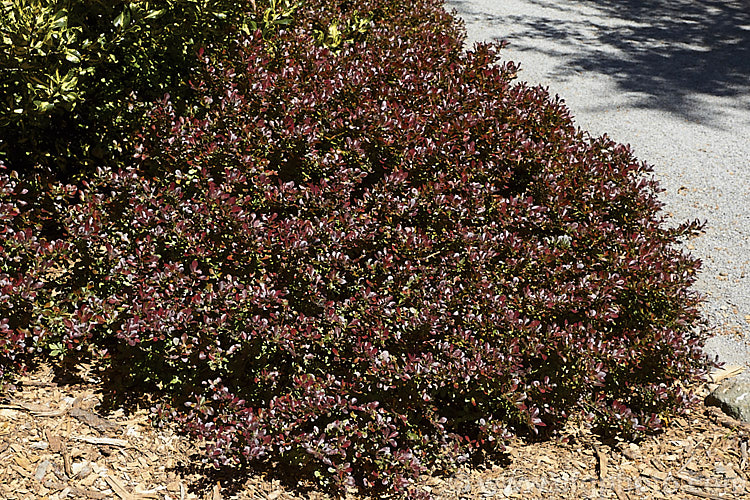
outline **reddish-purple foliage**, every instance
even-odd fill
[[[15,191],[15,182],[0,164],[0,234],[2,238],[0,245],[0,258],[3,264],[0,270],[0,378],[6,373],[9,364],[15,364],[16,357],[25,350],[26,333],[18,330],[15,326],[10,324],[10,316],[17,317],[23,322],[23,312],[18,313],[19,309],[23,309],[24,305],[19,302],[28,300],[34,292],[37,282],[30,281],[10,267],[19,259],[15,258],[18,247],[34,237],[31,230],[16,231],[13,227],[14,220],[20,213],[20,209],[14,201]]]
[[[60,290],[59,283],[50,284],[63,266],[68,246],[63,240],[41,237],[42,227],[50,222],[51,212],[45,209],[70,196],[75,188],[68,186],[52,185],[42,194],[28,182],[19,179],[15,172],[9,172],[0,162],[0,383],[11,373],[25,368],[24,357],[34,350],[35,345],[46,332],[44,317],[49,314],[57,315],[51,302],[54,290]]]
[[[258,34],[241,37],[221,61],[209,61],[194,83],[204,95],[205,108],[191,116],[177,116],[167,99],[153,114],[153,124],[140,138],[137,166],[117,172],[101,171],[64,223],[86,284],[61,302],[67,313],[63,340],[71,346],[85,340],[107,349],[135,380],[150,382],[177,395],[163,415],[177,418],[194,434],[208,439],[211,459],[220,464],[244,464],[267,458],[312,471],[325,483],[402,490],[425,469],[454,465],[479,448],[501,447],[509,433],[558,429],[570,415],[583,413],[605,428],[630,434],[660,427],[660,417],[685,408],[689,401],[679,382],[703,373],[696,297],[690,289],[698,263],[675,246],[697,226],[666,229],[648,166],[635,160],[626,147],[576,130],[564,105],[541,89],[513,83],[514,65],[496,65],[496,50],[486,45],[462,55],[458,28],[436,1],[363,0],[355,13],[342,2],[310,1],[300,10],[298,27],[265,40]],[[331,49],[312,33],[336,18],[342,26],[365,12],[374,20],[366,35]]]

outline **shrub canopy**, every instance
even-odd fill
[[[602,429],[632,436],[661,427],[663,419],[691,403],[681,384],[705,371],[696,295],[690,289],[699,263],[676,246],[697,228],[696,223],[669,229],[661,216],[657,184],[626,147],[576,129],[564,104],[543,90],[512,81],[517,69],[512,63],[497,64],[497,47],[483,44],[463,53],[460,26],[433,0],[405,4],[392,0],[337,1],[309,0],[294,12],[294,22],[268,36],[261,30],[239,33],[225,51],[202,51],[202,68],[190,76],[200,109],[181,109],[166,98],[152,110],[142,131],[133,139],[135,158],[126,168],[103,168],[81,185],[76,204],[64,205],[76,188],[56,188],[54,199],[65,215],[46,262],[66,262],[71,272],[55,278],[35,270],[36,286],[55,298],[54,303],[29,302],[22,326],[15,308],[0,309],[13,322],[3,335],[34,330],[38,346],[74,349],[87,344],[106,354],[118,378],[167,393],[159,415],[180,420],[188,431],[207,439],[214,463],[247,465],[270,459],[308,472],[325,485],[405,490],[423,471],[451,467],[479,450],[500,449],[510,433],[554,432],[573,415],[583,415]],[[22,219],[9,204],[5,213],[6,229]]]

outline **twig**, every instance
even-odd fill
[[[736,430],[741,434],[750,433],[750,424],[738,420],[723,413],[719,408],[713,407],[707,407],[707,412],[716,420],[718,424],[731,429]]]
[[[114,477],[110,476],[105,476],[104,478],[105,480],[116,494],[123,500],[130,500],[134,497],[127,490],[121,482]]]
[[[10,404],[4,404],[0,405],[0,409],[9,409],[13,410],[26,411],[35,416],[42,417],[55,417],[65,415],[70,408],[70,405],[64,404],[56,410],[50,410],[49,408],[39,405],[35,405],[18,402],[13,402]]]
[[[607,474],[607,457],[603,450],[599,446],[595,446],[595,451],[598,461],[597,465],[599,478],[600,480],[605,478]]]
[[[682,491],[688,494],[702,498],[721,500],[725,500],[726,497],[724,497],[704,492],[683,487]]]
[[[27,409],[22,406],[14,404],[0,404],[0,409],[4,409],[22,411],[28,411]]]
[[[61,444],[61,455],[63,459],[63,465],[65,474],[70,478],[74,476],[72,468],[72,463],[70,455],[65,444]]]
[[[718,370],[714,372],[709,375],[712,383],[717,384],[726,379],[735,376],[744,371],[745,367],[736,365],[738,366],[732,365],[734,366],[728,366],[722,369]]]
[[[129,442],[125,440],[113,438],[108,438],[104,437],[100,438],[87,436],[79,436],[73,435],[69,437],[74,440],[81,441],[91,444],[119,446],[127,447],[130,446]]]
[[[69,488],[69,492],[76,498],[88,498],[97,500],[106,498],[107,496],[102,493],[90,490],[86,490],[64,483],[50,479],[44,482],[45,487],[55,490],[61,490]]]
[[[619,500],[627,500],[628,498],[625,494],[621,487],[617,484],[615,484],[613,488],[613,490],[618,499]]]
[[[111,422],[89,411],[78,408],[72,408],[69,412],[71,416],[102,432],[117,428],[117,426]]]
[[[706,438],[705,434],[704,436],[701,436],[701,437],[692,449],[689,456],[678,471],[678,473],[682,473],[693,458],[698,448]]]

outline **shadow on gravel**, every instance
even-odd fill
[[[612,77],[622,91],[637,94],[636,106],[667,111],[691,119],[696,119],[698,110],[705,121],[705,112],[712,113],[705,102],[696,108],[696,97],[722,97],[737,98],[750,96],[750,0],[591,0],[584,2],[569,0],[520,0],[495,5],[485,0],[486,9],[481,9],[482,2],[467,0],[448,0],[448,9],[453,8],[468,22],[479,22],[496,32],[505,30],[502,36],[518,51],[532,51],[556,57],[561,61],[550,77],[559,80],[584,72],[600,73]],[[744,102],[745,110],[750,102],[748,97]],[[743,105],[738,98],[735,107]]]

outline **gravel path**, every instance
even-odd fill
[[[655,174],[666,191],[660,195],[666,210],[677,221],[698,219],[707,222],[704,234],[688,243],[689,250],[704,262],[695,288],[708,298],[704,310],[713,334],[705,349],[726,363],[750,366],[750,0],[674,0],[670,1],[596,0],[581,2],[570,0],[447,0],[446,10],[455,9],[466,24],[469,47],[476,41],[508,40],[504,58],[521,64],[519,79],[547,87],[566,101],[579,126],[595,135],[605,134],[632,147],[637,157],[655,166]]]

